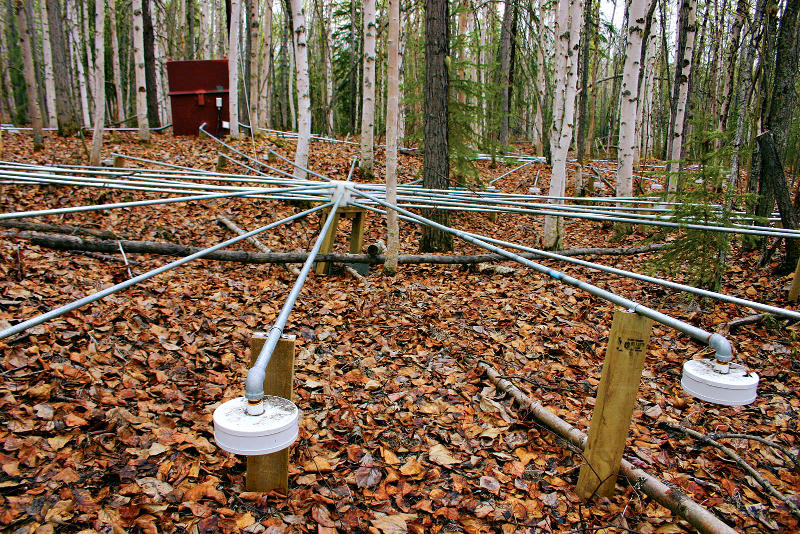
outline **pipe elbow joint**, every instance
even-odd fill
[[[732,359],[732,347],[728,339],[718,333],[714,333],[708,340],[708,345],[716,351],[716,359],[721,362],[730,362]]]
[[[264,369],[254,367],[248,370],[246,381],[246,386],[245,397],[247,401],[254,402],[258,402],[262,400],[264,396],[263,386],[266,375],[266,373]]]

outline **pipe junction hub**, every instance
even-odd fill
[[[260,455],[267,454],[288,448],[298,438],[299,424],[299,408],[288,399],[274,396],[264,396],[263,401],[264,411],[258,415],[250,415],[247,411],[248,401],[243,397],[238,397],[221,404],[213,413],[214,437],[219,447],[228,452],[243,455]]]
[[[681,385],[686,392],[699,399],[717,404],[734,406],[751,404],[756,398],[756,392],[759,380],[759,374],[749,371],[742,365],[730,362],[727,366],[721,366],[715,359],[698,359],[686,361],[683,366]]]

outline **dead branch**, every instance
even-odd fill
[[[737,532],[690,498],[678,488],[667,484],[657,479],[623,459],[621,465],[620,472],[635,486],[659,503],[685,519],[700,532],[711,534],[733,534]],[[508,380],[503,379],[497,371],[487,362],[480,362],[479,366],[487,375],[493,384],[513,397],[515,401],[539,422],[551,431],[582,450],[587,439],[586,435],[550,411],[538,402],[532,399]]]
[[[786,447],[778,443],[756,435],[736,433],[714,433],[708,435],[708,437],[715,440],[724,439],[740,439],[756,441],[778,450],[782,453],[794,464],[794,468],[797,473],[800,473],[800,458],[794,454]]]
[[[219,216],[217,219],[218,224],[227,228],[238,235],[242,235],[248,232],[241,228],[231,220],[223,216]],[[263,253],[268,254],[272,253],[272,250],[268,247],[255,236],[252,236],[246,239]],[[299,275],[300,271],[296,266],[285,264],[285,268],[294,275]]]
[[[769,481],[759,474],[757,470],[740,457],[736,452],[712,438],[684,426],[663,422],[658,425],[674,432],[681,432],[691,437],[700,442],[714,447],[725,454],[738,465],[755,479],[764,489],[768,494],[783,501],[794,516],[800,519],[800,509],[787,497],[775,489]]]
[[[73,236],[28,232],[0,233],[5,237],[28,240],[35,245],[58,250],[84,251],[114,254],[119,252],[119,242],[128,253],[138,253],[164,255],[178,257],[188,256],[203,249],[197,247],[163,242],[124,240],[118,241],[85,239]],[[260,253],[237,250],[220,250],[206,255],[203,259],[258,264],[275,263],[279,264],[294,263],[303,263],[308,257],[307,252],[282,252]],[[420,255],[399,255],[399,264],[427,264],[464,265],[508,261],[505,257],[498,254],[457,255],[418,254]],[[558,252],[567,256],[590,255],[620,255],[646,253],[657,249],[664,245],[658,244],[629,248],[594,248],[572,249]],[[386,261],[384,255],[324,253],[318,255],[318,260],[330,263],[353,263],[382,264]],[[523,252],[520,256],[532,259],[540,258],[535,254]]]

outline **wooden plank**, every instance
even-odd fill
[[[288,491],[289,447],[280,451],[265,455],[247,456],[246,481],[246,491],[268,492],[274,490]],[[274,395],[292,400],[293,390],[295,336],[283,336],[278,342],[266,370],[266,377],[264,383],[264,395]],[[250,342],[250,366],[255,362],[266,340],[266,333],[256,332]]]
[[[791,286],[789,291],[788,300],[790,302],[796,302],[800,293],[800,260],[799,260],[795,270],[794,275]]]
[[[585,463],[581,467],[576,492],[581,499],[588,499],[594,496],[611,496],[614,492],[616,480],[632,417],[651,331],[652,320],[630,311],[617,310],[614,315],[589,433],[584,454]]]
[[[332,252],[335,241],[339,218],[338,210],[327,233],[320,249],[320,253],[328,253]],[[327,274],[328,270],[328,263],[322,262],[316,262],[314,270],[315,274]],[[321,210],[320,225],[321,229],[330,212],[330,209]]]
[[[360,210],[354,214],[350,239],[350,246],[349,250],[351,254],[360,254],[362,250],[364,241],[365,226],[366,214],[364,210]]]

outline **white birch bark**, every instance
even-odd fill
[[[119,44],[116,20],[116,0],[109,0],[109,20],[111,44],[113,77],[115,96],[115,108],[117,121],[121,123],[125,118],[125,109],[123,101],[122,76],[121,74]]]
[[[291,0],[291,4],[296,46],[297,96],[298,132],[297,145],[295,159],[295,177],[303,180],[306,176],[306,171],[301,168],[308,168],[309,147],[311,130],[311,106],[308,64],[308,54],[306,40],[305,18],[302,0]]]
[[[639,67],[645,71],[640,91],[637,115],[636,138],[636,147],[634,153],[634,169],[639,166],[641,157],[647,157],[647,151],[650,146],[649,142],[650,112],[654,95],[654,85],[656,54],[658,44],[657,39],[660,33],[656,27],[654,21],[646,45],[646,64]]]
[[[229,77],[229,120],[230,126],[229,130],[231,138],[235,139],[239,137],[239,103],[238,99],[239,79],[239,54],[240,52],[239,33],[241,14],[241,0],[231,0],[231,18],[229,34],[228,59]]]
[[[89,111],[88,95],[84,65],[81,50],[81,42],[78,31],[80,7],[76,4],[73,11],[68,4],[66,8],[70,39],[70,46],[79,90],[81,110],[80,109],[84,127],[89,127],[91,123]]]
[[[152,11],[151,15],[153,23],[154,35],[154,54],[155,70],[157,107],[160,123],[162,125],[171,122],[171,106],[165,102],[165,96],[168,91],[166,87],[167,83],[167,78],[165,72],[165,58],[161,51],[165,48],[164,37],[164,32],[159,31],[159,28],[163,27],[163,14],[160,7],[157,2],[152,2],[151,7]]]
[[[105,74],[104,33],[105,11],[105,0],[95,0],[95,64],[94,77],[95,95],[94,126],[90,156],[90,165],[99,166],[103,140],[103,136],[105,109]]]
[[[293,129],[297,127],[297,116],[296,101],[294,97],[296,84],[297,70],[296,58],[297,54],[297,44],[296,35],[292,34],[290,38],[291,43],[290,50],[287,51],[289,62],[289,70],[290,74],[287,81],[288,89],[288,98],[290,114],[290,129]],[[287,16],[294,16],[291,14],[287,14]]]
[[[259,117],[261,121],[260,127],[271,127],[272,98],[271,91],[272,55],[272,27],[273,5],[272,0],[266,0],[264,4],[264,12],[263,16],[264,22],[263,39],[261,61],[261,74],[262,78],[260,84],[260,109]]]
[[[138,128],[138,139],[147,143],[150,139],[150,132],[147,114],[146,87],[144,51],[143,23],[142,0],[132,0],[134,64],[135,82],[135,92]]]
[[[550,139],[552,170],[549,192],[549,197],[564,197],[566,189],[566,159],[573,132],[578,75],[577,70],[577,62],[581,28],[583,21],[583,0],[559,0],[556,13],[555,32],[556,39],[553,112],[553,120]],[[543,243],[546,248],[556,249],[561,247],[563,230],[562,218],[553,216],[545,216]],[[563,201],[551,198],[550,203],[563,203]]]
[[[24,0],[16,0],[16,10],[19,33],[19,42],[21,50],[23,63],[23,75],[25,80],[29,114],[30,119],[33,130],[33,146],[35,152],[44,148],[43,135],[43,125],[35,74],[32,45],[32,31],[27,19],[26,6]]]
[[[81,48],[85,51],[86,63],[85,73],[86,85],[88,97],[87,116],[91,117],[92,113],[92,105],[94,101],[94,87],[93,78],[91,70],[93,63],[92,47],[90,43],[92,42],[92,35],[89,30],[89,15],[87,6],[87,2],[79,2],[76,5],[76,16],[80,19],[82,26],[82,33],[80,37]],[[88,128],[91,122],[87,123]],[[78,10],[78,4],[80,7]]]
[[[400,0],[389,0],[389,27],[387,47],[388,58],[388,72],[386,123],[386,201],[391,204],[397,204],[398,133],[399,105],[399,74]],[[396,274],[399,254],[399,230],[398,215],[395,210],[387,209],[387,247],[386,260],[383,271],[390,275]]]
[[[684,58],[677,58],[676,62],[681,69],[680,83],[675,116],[673,137],[669,140],[670,144],[667,167],[668,185],[668,191],[672,192],[677,191],[679,162],[682,154],[684,122],[686,116],[690,77],[696,32],[696,12],[697,4],[696,0],[688,0],[688,20],[686,28],[686,41]]]
[[[625,57],[620,92],[620,116],[618,140],[618,168],[616,184],[617,196],[627,197],[633,194],[633,167],[636,148],[638,144],[636,132],[639,104],[639,78],[641,67],[641,58],[645,20],[650,5],[653,0],[628,1],[628,23],[625,47]]]
[[[405,137],[405,122],[406,112],[404,98],[404,81],[405,37],[404,15],[402,9],[400,9],[399,16],[400,35],[398,45],[398,69],[399,73],[398,86],[399,93],[398,97],[399,101],[398,124],[398,146],[403,146],[403,142]]]
[[[536,98],[536,108],[533,127],[534,133],[532,140],[537,156],[544,156],[544,118],[542,109],[547,93],[547,85],[545,77],[545,73],[547,68],[547,58],[544,53],[546,34],[544,30],[544,18],[547,14],[540,11],[540,21],[537,25],[536,55],[537,61],[536,84],[538,91]]]
[[[41,18],[42,30],[42,48],[44,64],[45,96],[47,111],[48,126],[51,128],[57,128],[57,124],[55,82],[53,64],[52,52],[49,33],[49,25],[45,2],[41,0],[39,13]]]
[[[374,159],[374,128],[375,106],[375,65],[376,43],[376,0],[363,0],[363,9],[364,38],[363,53],[363,71],[361,137],[361,148],[360,169],[363,177],[373,177]]]
[[[327,36],[325,47],[326,91],[326,100],[328,135],[334,135],[335,118],[334,115],[334,79],[332,57],[333,14],[333,5],[331,1],[325,4],[325,16],[326,18],[325,25]]]

